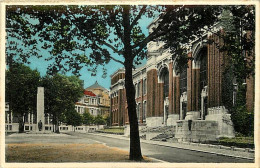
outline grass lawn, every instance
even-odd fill
[[[252,137],[242,137],[238,136],[240,137],[228,138],[224,138],[226,137],[218,138],[220,139],[216,142],[212,142],[215,144],[216,143],[221,145],[230,146],[234,146],[244,148],[254,148],[254,138]]]
[[[116,148],[109,147],[102,144],[52,144],[8,144],[6,147],[6,162],[129,162],[128,158],[129,156],[129,152]],[[143,162],[150,162],[151,160],[145,157]]]
[[[120,127],[115,127],[117,128],[108,128],[97,130],[97,132],[107,133],[114,134],[124,134],[124,128]]]

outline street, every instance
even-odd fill
[[[87,133],[77,133],[71,132],[67,134],[23,134],[13,134],[5,137],[6,144],[20,144],[18,143],[27,144],[34,144],[38,143],[51,144],[101,144],[105,145],[109,147],[115,147],[129,152],[129,140],[125,138],[124,139],[120,138],[116,135],[112,136],[103,136],[99,134]],[[181,149],[159,145],[141,142],[142,154],[145,156],[153,158],[162,162],[183,163],[253,163],[253,160],[231,157],[221,155],[213,154],[202,152],[189,150],[185,149]]]
[[[157,145],[149,144],[145,143],[141,143],[142,153],[145,156],[151,157],[157,159],[168,162],[172,162],[183,163],[187,162],[192,163],[190,162],[197,163],[251,163],[254,161],[250,160],[237,158],[218,155],[188,150],[169,147]],[[76,133],[72,135],[74,135],[83,138],[87,141],[95,140],[97,142],[105,144],[108,146],[112,147],[116,147],[125,150],[129,151],[129,140],[117,139],[116,136],[113,138],[101,136],[94,134],[76,134]]]

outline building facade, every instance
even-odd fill
[[[88,112],[92,115],[94,116],[101,115],[108,115],[109,113],[110,108],[110,104],[109,91],[105,88],[98,84],[97,80],[94,84],[85,89],[84,94],[84,95],[77,103],[76,101],[75,107],[76,111],[80,114],[83,114],[84,112]]]
[[[178,130],[183,130],[184,123],[193,121],[194,128],[197,124],[198,129],[204,129],[205,125],[212,125],[216,132],[216,136],[234,136],[234,132],[231,120],[230,115],[225,107],[222,99],[223,89],[223,75],[227,56],[224,52],[220,52],[217,45],[223,44],[223,41],[216,35],[209,32],[205,32],[204,36],[200,39],[195,40],[189,44],[189,52],[186,54],[191,58],[188,62],[188,67],[181,70],[177,67],[176,62],[177,56],[173,56],[169,50],[163,48],[163,43],[159,41],[147,43],[147,61],[145,65],[133,71],[133,79],[136,91],[137,114],[139,122],[144,124],[148,127],[173,126]],[[111,116],[113,125],[126,125],[129,123],[128,119],[126,98],[124,84],[124,69],[120,69],[111,75]],[[251,77],[245,80],[248,87],[246,95],[247,99],[247,107],[249,110],[254,108],[254,81]],[[155,21],[148,26],[149,32],[157,25]],[[223,32],[221,26],[216,26],[215,32]],[[212,39],[216,41],[210,44],[206,42]],[[234,98],[236,93],[235,88],[236,83],[234,81]]]

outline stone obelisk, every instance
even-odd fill
[[[40,121],[42,123],[42,127],[41,132],[43,132],[45,128],[45,123],[44,108],[44,87],[38,87],[37,94],[37,123],[36,128],[37,132],[40,131],[39,129],[39,125]]]

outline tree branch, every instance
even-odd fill
[[[163,31],[159,32],[159,31],[161,27],[157,27],[154,31],[145,38],[142,42],[138,43],[133,46],[133,49],[137,47],[139,47],[135,53],[135,56],[139,54],[147,44],[149,42],[161,36],[165,35],[168,31]]]
[[[134,26],[134,24],[135,26],[137,22],[141,17],[143,13],[144,13],[147,6],[145,5],[144,5],[137,16],[134,20],[130,26],[130,30],[132,30]]]
[[[112,11],[109,11],[111,17],[110,17],[113,22],[115,26],[116,32],[119,38],[122,40],[123,35],[120,30],[120,26],[119,28],[118,23],[115,17],[115,14],[112,13]]]
[[[119,54],[123,54],[123,52],[118,50],[110,44],[106,42],[102,41],[98,41],[99,43],[105,45],[111,49],[116,53]]]
[[[125,64],[121,61],[109,55],[108,56],[108,57],[116,62],[120,63],[120,64],[124,65]],[[96,45],[100,50],[103,50],[100,46]],[[109,44],[108,43],[104,44],[104,45],[108,44],[108,45],[112,46]]]

